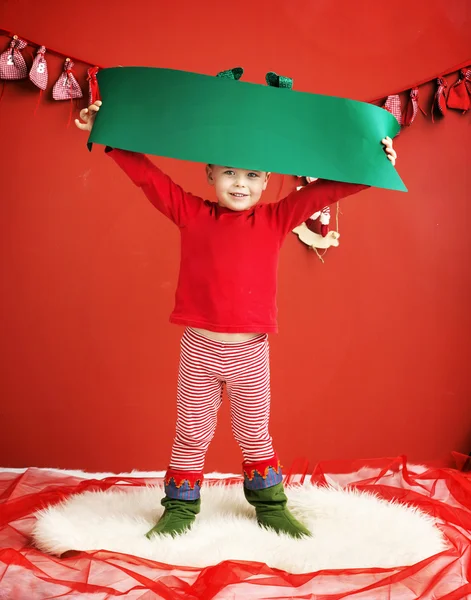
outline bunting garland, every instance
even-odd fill
[[[11,37],[9,45],[0,55],[0,80],[2,80],[2,90],[0,94],[1,101],[5,90],[5,82],[8,81],[29,78],[34,85],[39,88],[40,93],[34,113],[36,114],[43,91],[47,90],[48,80],[48,65],[45,57],[46,47],[35,42],[14,36],[6,30],[0,28],[0,35]],[[67,57],[64,62],[63,71],[59,76],[52,89],[52,99],[57,100],[70,100],[71,108],[68,125],[70,125],[73,107],[72,103],[75,102],[78,111],[81,107],[76,102],[84,96],[82,89],[73,71],[74,61],[89,64],[81,59],[75,59]],[[100,98],[96,76],[100,66],[94,66],[89,68],[87,73],[88,89],[87,97],[90,104]],[[29,71],[21,51],[25,49],[27,45],[36,47],[37,51]],[[61,57],[65,56],[60,52],[50,49],[49,52]]]
[[[471,107],[471,60],[463,64],[456,66],[442,74],[421,82],[410,88],[386,96],[382,106],[396,117],[400,125],[409,127],[415,119],[419,108],[425,117],[427,113],[418,105],[419,86],[434,80],[438,83],[431,107],[431,118],[434,123],[436,116],[445,116],[447,109],[455,109],[465,113]],[[48,84],[48,68],[45,56],[46,47],[34,41],[14,35],[7,30],[0,28],[0,35],[10,38],[8,45],[0,55],[0,80],[2,80],[2,95],[4,90],[5,82],[29,78],[41,91],[45,91]],[[57,100],[72,100],[84,97],[83,90],[72,70],[75,62],[90,65],[84,85],[87,90],[86,96],[89,105],[100,97],[96,75],[99,69],[104,67],[70,56],[65,59],[63,71],[53,87],[52,97]],[[267,83],[272,86],[292,88],[292,79],[269,72],[267,76]],[[36,55],[29,70],[22,52],[28,46],[37,47]],[[218,74],[219,78],[230,76],[239,79],[243,71],[242,69],[235,74],[231,71],[224,71]],[[448,83],[444,76],[458,73],[458,78],[448,90]],[[406,105],[402,109],[400,95],[403,91],[410,93]],[[66,55],[49,47],[48,52],[64,58]],[[368,102],[375,103],[383,99],[379,98]]]

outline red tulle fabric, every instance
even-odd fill
[[[336,481],[345,486],[376,493],[382,498],[413,504],[438,519],[440,528],[449,542],[448,549],[413,566],[392,568],[326,570],[305,574],[290,574],[259,563],[244,561],[227,561],[204,569],[168,565],[128,555],[105,551],[67,553],[61,558],[46,555],[31,546],[31,532],[35,521],[34,512],[40,508],[86,490],[103,490],[156,483],[162,480],[112,477],[100,480],[87,479],[32,467],[21,474],[10,472],[0,472],[0,589],[4,597],[15,599],[37,599],[70,597],[85,593],[103,600],[117,598],[149,600],[159,598],[168,600],[226,598],[279,598],[337,600],[348,598],[359,600],[422,600],[434,598],[445,600],[463,600],[471,596],[471,472],[461,470],[469,467],[469,458],[455,453],[456,468],[416,467],[407,464],[405,457],[364,461],[335,461],[316,464],[310,480],[317,484]],[[287,481],[299,481],[300,477],[291,475],[296,471],[293,467],[287,474]],[[304,462],[302,480],[308,477],[308,464]],[[241,484],[241,478],[227,479],[228,484]]]

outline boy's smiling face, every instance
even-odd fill
[[[219,205],[235,211],[241,211],[246,210],[257,204],[261,197],[262,192],[266,189],[270,175],[270,173],[259,171],[252,171],[223,166],[213,165],[207,165],[206,170],[209,184],[215,187],[216,195]]]

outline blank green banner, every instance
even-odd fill
[[[398,121],[386,110],[367,103],[342,98],[307,93],[177,70],[143,67],[116,67],[98,71],[98,80],[103,103],[88,141],[117,148],[190,161],[294,175],[300,175],[368,185],[407,192],[406,187],[385,154],[381,141],[386,136],[393,138],[399,131]]]

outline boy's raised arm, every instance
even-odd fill
[[[340,182],[328,180],[318,180],[297,191],[293,192],[278,203],[266,206],[272,213],[276,224],[280,229],[282,234],[286,234],[306,220],[315,213],[343,198],[352,195],[370,187],[366,185]],[[398,155],[393,147],[393,140],[387,136],[381,140],[387,157],[394,167]]]
[[[171,178],[165,174],[143,154],[107,147],[105,151],[137,186],[141,188],[147,197],[156,208],[180,227],[184,226],[200,209],[204,203],[202,199],[184,191],[180,186],[173,182]],[[102,101],[98,100],[80,112],[80,119],[75,119],[76,126],[81,130],[91,132],[96,116],[102,105]]]
[[[146,155],[107,147],[105,151],[125,173],[135,185],[139,187],[154,206],[162,213],[173,221],[177,226],[182,227],[198,212],[203,205],[204,201],[198,197],[186,192],[167,175],[160,170]]]
[[[327,206],[336,202],[342,198],[352,195],[370,187],[365,185],[339,182],[327,180],[318,180],[309,184],[298,191],[294,191],[286,197],[278,202],[266,206],[272,213],[276,226],[280,228],[280,233],[286,235],[293,229],[305,221],[312,215]]]

